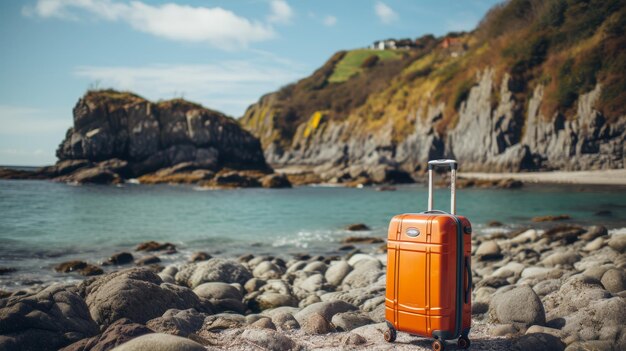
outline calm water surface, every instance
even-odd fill
[[[419,185],[397,187],[397,191],[377,191],[373,188],[355,189],[351,188],[305,187],[282,189],[201,190],[190,186],[147,186],[143,185],[105,186],[73,186],[45,181],[0,181],[0,267],[16,268],[17,272],[0,276],[0,288],[11,289],[21,286],[68,278],[51,270],[55,263],[78,258],[97,263],[118,250],[129,250],[141,241],[152,240],[174,242],[179,248],[180,254],[164,258],[165,262],[183,259],[191,252],[203,250],[215,255],[234,255],[244,253],[284,255],[295,252],[328,253],[338,249],[340,239],[351,234],[341,229],[349,224],[363,222],[374,230],[364,234],[384,237],[388,221],[395,214],[425,210],[427,189]],[[567,214],[573,218],[571,222],[587,224],[603,224],[610,228],[626,227],[626,189],[613,187],[547,186],[528,186],[520,190],[463,189],[458,191],[458,213],[465,215],[472,221],[479,236],[488,220],[497,220],[515,228],[530,224],[530,217],[542,215]],[[448,210],[450,194],[442,188],[435,193],[435,208]],[[598,216],[597,211],[610,211],[610,215]]]

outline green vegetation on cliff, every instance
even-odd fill
[[[312,75],[264,97],[256,104],[251,106],[241,120],[243,125],[261,139],[266,149],[272,142],[288,149],[295,138],[299,126],[308,123],[316,111],[324,111],[324,122],[349,120],[355,128],[350,133],[369,134],[391,124],[393,140],[402,140],[412,132],[416,115],[424,115],[428,108],[443,104],[443,113],[433,127],[442,135],[456,125],[459,113],[480,73],[492,69],[495,79],[491,94],[493,108],[500,102],[500,84],[508,77],[508,89],[517,103],[525,109],[537,85],[545,87],[540,109],[542,117],[550,119],[558,113],[568,118],[574,118],[577,98],[600,84],[602,88],[597,108],[610,121],[626,114],[626,34],[626,0],[511,0],[493,8],[472,33],[452,33],[442,38],[427,36],[418,39],[419,47],[409,50],[375,50],[363,49],[337,53]]]

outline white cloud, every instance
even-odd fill
[[[75,74],[92,82],[99,81],[102,87],[111,87],[116,89],[133,91],[152,100],[180,97],[203,104],[207,107],[224,112],[235,117],[241,116],[249,105],[255,102],[261,95],[278,88],[302,76],[304,70],[298,65],[262,59],[247,61],[229,61],[212,64],[186,65],[177,65],[163,64],[140,67],[127,66],[119,67],[86,66],[76,68]]]
[[[268,15],[268,20],[271,22],[283,24],[290,24],[294,14],[292,9],[285,0],[272,0],[270,3],[270,8],[271,12],[269,16]]]
[[[335,16],[329,15],[324,18],[323,22],[325,26],[331,27],[337,24],[337,19]]]
[[[389,24],[397,20],[399,16],[398,15],[394,10],[383,2],[382,1],[378,1],[375,5],[374,9],[377,16],[378,16],[382,23],[387,24]]]
[[[24,8],[24,14],[31,16],[38,16],[43,18],[80,19],[80,14],[87,13],[102,20],[124,22],[137,30],[159,37],[177,41],[196,42],[206,42],[216,47],[227,50],[247,47],[251,43],[272,39],[276,34],[270,25],[242,17],[228,10],[218,7],[197,7],[167,3],[159,5],[153,5],[138,1],[133,1],[129,3],[110,0],[38,0],[35,6]],[[283,19],[287,18],[283,8],[280,13]],[[274,3],[271,9],[275,14]]]

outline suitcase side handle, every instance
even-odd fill
[[[428,211],[433,211],[433,169],[437,167],[450,167],[451,173],[451,208],[450,213],[455,216],[456,212],[456,171],[458,167],[458,164],[456,160],[448,159],[443,159],[439,160],[432,160],[428,162],[428,175],[429,179],[428,196]]]
[[[467,289],[465,293],[465,304],[469,303],[469,299],[473,286],[471,267],[471,261],[470,257],[466,257],[465,260],[465,265],[467,276]]]

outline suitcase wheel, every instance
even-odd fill
[[[390,342],[390,343],[395,341],[397,336],[397,332],[394,327],[390,327],[383,333],[384,339],[385,341]]]
[[[458,339],[457,346],[462,349],[467,349],[469,348],[471,344],[469,338],[465,336],[462,336]]]
[[[445,344],[442,340],[438,340],[438,339],[433,341],[432,346],[433,351],[444,351],[445,349]]]

